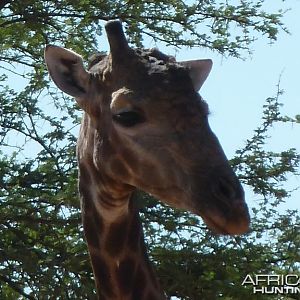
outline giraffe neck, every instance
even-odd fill
[[[136,299],[141,300],[158,300],[166,299],[155,277],[147,255],[146,250],[143,232],[138,210],[135,204],[133,192],[123,195],[118,198],[113,198],[103,189],[95,189],[94,180],[91,169],[81,164],[80,169],[79,188],[81,196],[83,225],[85,234],[92,263],[96,286],[99,299],[130,300]]]

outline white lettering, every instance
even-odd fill
[[[250,284],[255,285],[255,283],[250,274],[247,274],[242,283],[242,286],[246,284]]]
[[[300,287],[294,287],[293,289],[293,293],[296,294],[300,294]]]
[[[267,285],[272,285],[272,282],[278,285],[280,285],[280,277],[282,276],[278,275],[270,275],[268,276]]]
[[[300,285],[300,277],[297,275],[293,274],[289,274],[285,276],[285,284],[291,286],[295,286]]]
[[[259,274],[253,275],[247,274],[242,283],[242,286],[247,285],[253,285],[253,294],[300,294],[300,276],[295,274],[282,275],[272,274]]]
[[[253,289],[253,293],[256,294],[257,293],[264,294],[264,288],[258,288],[254,286]]]
[[[280,286],[282,287],[272,287],[272,294],[284,294],[284,287]]]
[[[259,285],[260,282],[266,282],[269,275],[262,274],[258,274],[255,276],[256,282],[255,286],[256,285]]]

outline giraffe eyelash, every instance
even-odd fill
[[[113,120],[119,124],[125,127],[132,127],[140,123],[143,123],[145,120],[145,118],[139,113],[135,111],[126,111],[113,115]]]

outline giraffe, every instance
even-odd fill
[[[137,188],[153,195],[165,203],[173,207],[186,210],[201,216],[208,226],[218,234],[241,234],[248,231],[250,220],[242,186],[230,166],[217,138],[209,127],[208,118],[209,112],[207,103],[202,99],[198,92],[210,72],[212,65],[212,60],[198,60],[179,62],[156,49],[134,49],[129,47],[120,21],[114,20],[106,23],[105,27],[110,47],[110,54],[97,57],[85,70],[82,57],[73,51],[48,44],[45,50],[45,61],[51,77],[56,85],[64,92],[74,97],[80,107],[84,112],[77,145],[77,155],[79,170],[79,188],[84,232],[90,255],[98,297],[99,299],[150,300],[167,299],[155,275],[147,255],[135,192]]]

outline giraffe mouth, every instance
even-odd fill
[[[230,216],[225,216],[224,214],[220,213],[215,210],[207,212],[204,215],[202,212],[201,216],[204,221],[207,225],[213,232],[217,234],[228,235],[237,235],[247,233],[249,230],[250,223],[250,219],[248,211],[246,204],[241,203],[235,207],[235,209],[231,212]]]
[[[206,193],[205,197],[199,199],[197,204],[198,213],[203,219],[209,228],[217,234],[232,235],[244,234],[249,231],[250,219],[248,208],[245,199],[244,191],[238,179],[231,168],[225,165],[225,166],[214,168],[207,178],[206,186],[202,185],[202,193],[206,188]]]

